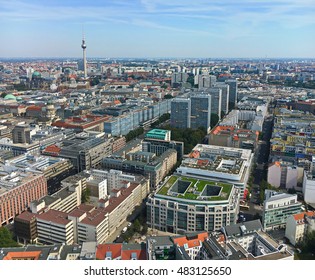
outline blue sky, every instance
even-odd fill
[[[81,57],[82,25],[86,39],[88,57],[251,57],[255,58],[292,57],[315,57],[315,0],[237,0],[98,0],[63,0],[0,0],[0,57]]]

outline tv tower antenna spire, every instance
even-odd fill
[[[87,68],[86,53],[86,46],[87,48],[85,41],[84,27],[82,27],[82,42],[81,47],[83,51],[83,66],[84,74],[84,78],[87,78]]]

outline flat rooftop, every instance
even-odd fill
[[[18,168],[30,168],[36,170],[43,171],[55,164],[66,161],[65,159],[61,158],[51,157],[42,155],[38,156],[30,155],[22,155],[11,159],[7,161],[7,163]]]
[[[185,177],[172,175],[174,176],[169,177],[165,183],[161,187],[157,192],[158,195],[168,196],[173,197],[190,200],[197,200],[212,201],[227,200],[229,197],[233,188],[232,184],[216,182],[211,181]]]
[[[19,170],[7,170],[9,171],[0,170],[0,195],[27,182],[32,180],[36,177],[40,176],[44,176],[42,174],[31,172],[33,171],[26,171],[26,172]]]
[[[146,133],[145,137],[146,137],[155,136],[153,135],[158,136],[165,137],[165,136],[169,131],[170,130],[157,129],[153,129],[151,130],[147,133]]]
[[[209,145],[198,144],[192,151],[187,158],[183,159],[182,163],[180,167],[194,168],[209,171],[224,173],[233,174],[237,175],[241,173],[244,168],[245,164],[250,160],[252,154],[251,150],[245,149],[234,148]]]

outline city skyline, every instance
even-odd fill
[[[0,57],[82,57],[81,41],[82,37],[82,27],[84,26],[88,58],[97,57],[182,57],[259,58],[315,58],[314,52],[315,38],[311,35],[315,27],[315,6],[313,0],[305,0],[254,1],[248,0],[238,1],[237,5],[232,0],[208,2],[203,0],[197,0],[192,3],[188,1],[176,1],[166,2],[161,0],[123,1],[96,1],[92,3],[84,1],[52,1],[44,4],[38,0],[5,1],[0,0],[0,22],[2,27],[1,36],[3,43],[0,47]]]

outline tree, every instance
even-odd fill
[[[135,232],[140,232],[141,228],[141,225],[138,219],[137,218],[134,222],[133,227]]]
[[[170,113],[167,113],[163,114],[163,115],[159,117],[159,119],[151,124],[151,128],[155,128],[156,127],[167,120],[170,119]]]
[[[270,184],[265,180],[262,180],[260,184],[260,202],[263,202],[265,198],[265,190],[267,189],[271,190],[278,191],[278,188],[275,187]]]
[[[85,188],[82,192],[81,202],[84,203],[89,202],[90,200],[91,190],[89,188]]]
[[[289,188],[288,191],[289,194],[296,194],[296,190],[292,187],[293,188]]]
[[[301,249],[301,253],[298,254],[299,259],[314,260],[315,258],[315,231],[312,231],[306,235],[305,240],[302,244]]]
[[[167,125],[162,128],[164,129],[171,130],[172,140],[184,142],[184,153],[187,154],[199,143],[202,143],[203,140],[207,133],[206,134],[206,129],[202,127],[196,128],[198,129],[186,128],[177,128],[171,127]]]
[[[98,77],[95,77],[90,81],[90,85],[93,86],[98,85],[100,81]]]
[[[148,228],[147,224],[144,224],[142,228],[141,233],[142,235],[146,235],[148,230]]]
[[[1,227],[0,230],[0,248],[11,247],[20,247],[20,246],[12,237],[12,235],[10,231],[5,227]]]
[[[219,121],[219,116],[217,114],[213,113],[211,113],[211,125],[210,123],[211,127],[211,128],[215,127]]]
[[[144,133],[144,129],[141,127],[138,128],[129,132],[126,136],[126,140],[127,142],[131,140]]]
[[[174,97],[170,94],[166,94],[165,96],[164,94],[164,99],[171,99]]]

